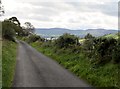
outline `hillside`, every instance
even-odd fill
[[[113,30],[103,29],[90,29],[84,30],[78,29],[80,30],[74,30],[62,28],[37,28],[35,32],[35,33],[44,37],[47,38],[53,37],[57,37],[65,33],[68,33],[73,34],[80,37],[84,37],[87,33],[93,34],[92,35],[97,37],[99,36],[102,36],[106,34],[114,34],[118,32],[117,30]]]
[[[113,38],[118,39],[118,34],[108,34],[103,36],[103,37],[109,38]]]

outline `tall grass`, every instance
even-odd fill
[[[64,67],[72,72],[78,76],[78,77],[83,79],[92,85],[96,87],[116,87],[120,88],[119,83],[120,83],[119,80],[118,75],[119,77],[119,71],[118,67],[119,65],[117,64],[109,63],[105,65],[100,66],[91,64],[92,63],[88,60],[90,59],[86,57],[82,52],[78,53],[71,52],[71,48],[67,49],[61,49],[55,50],[55,48],[53,47],[48,47],[40,46],[42,45],[38,42],[33,42],[35,43],[30,44],[39,51],[52,58],[57,61],[58,61],[58,63],[64,66]]]
[[[2,41],[0,39],[0,89],[2,86]]]
[[[2,46],[3,44],[2,51],[2,87],[11,87],[14,75],[15,69],[16,59],[17,49],[16,51],[17,45],[17,44],[11,41],[8,41],[6,40],[1,43],[3,43]]]

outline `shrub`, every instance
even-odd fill
[[[3,22],[2,23],[2,27],[3,25],[2,32],[2,37],[6,39],[14,41],[12,40],[14,40],[15,32],[14,28],[11,26],[15,25],[9,21],[5,21]]]
[[[29,43],[35,42],[38,41],[42,41],[43,43],[44,39],[37,35],[30,35],[27,39],[26,37],[26,41]]]
[[[55,41],[55,45],[59,48],[68,48],[74,46],[78,44],[78,37],[76,37],[76,36],[65,33],[66,34],[64,34],[61,36]]]
[[[40,46],[45,47],[52,47],[54,45],[50,42],[52,41],[48,41],[46,42],[45,42]]]
[[[94,37],[90,34],[88,33],[85,37],[84,36],[85,40],[82,46],[83,49],[86,56],[87,55],[89,57],[90,57],[94,54],[92,52],[94,51],[91,51],[95,48],[94,47],[95,42],[94,44],[95,37]]]
[[[120,63],[120,38],[119,38],[115,48],[113,50],[112,55],[112,59],[114,63]]]
[[[93,39],[94,37],[89,33],[83,38],[88,39]]]
[[[112,53],[113,51],[116,47],[117,41],[115,39],[111,38],[112,39],[103,38],[99,38],[94,40],[95,43],[93,53],[94,54],[93,57],[95,59],[94,62],[99,64],[103,64],[107,63],[112,60]]]
[[[32,35],[30,35],[27,40],[28,43],[31,43],[36,41],[40,39],[40,36]]]

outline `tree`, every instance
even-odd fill
[[[29,22],[25,22],[25,28],[27,32],[28,30],[29,34],[33,34],[35,30],[34,26]]]
[[[11,17],[10,19],[9,17],[9,20],[19,26],[20,26],[20,24],[19,20],[15,17]]]
[[[19,36],[23,36],[24,32],[21,26],[20,27],[20,23],[18,19],[16,18],[18,17],[12,17],[7,20],[14,24],[15,25],[12,25],[15,31],[18,35]]]
[[[3,21],[2,24],[3,29],[2,30],[2,37],[6,39],[14,41],[15,31],[13,27],[14,24],[9,21]]]
[[[14,40],[14,38],[17,34],[19,36],[23,36],[24,32],[23,33],[22,27],[15,23],[13,22],[16,21],[11,19],[7,19],[3,21],[2,24],[3,29],[2,30],[2,37],[9,40]],[[18,19],[17,21],[19,22]],[[17,19],[17,18],[16,17],[16,19]]]
[[[1,0],[0,1],[0,16],[1,16],[5,13],[4,8],[2,4]]]

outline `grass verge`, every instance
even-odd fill
[[[16,58],[17,50],[16,51],[17,47],[17,43],[11,41],[5,40],[2,42],[2,87],[11,87],[14,75],[16,62]]]
[[[0,39],[0,88],[2,88],[2,41]]]
[[[119,69],[119,65],[117,64],[109,63],[105,65],[101,66],[91,64],[89,60],[82,52],[78,54],[70,52],[70,49],[65,49],[67,50],[61,49],[60,49],[56,51],[55,52],[54,48],[48,47],[41,47],[39,42],[35,42],[31,44],[31,45],[39,51],[50,57],[59,62],[59,64],[63,65],[64,67],[72,72],[78,76],[78,77],[83,79],[92,85],[96,87],[115,87],[120,88],[119,83],[119,71],[120,73]]]

